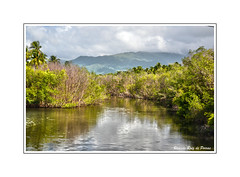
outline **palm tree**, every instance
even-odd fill
[[[60,59],[53,55],[51,57],[50,55],[49,62],[57,63],[60,63]]]
[[[32,54],[32,61],[31,59],[30,64],[35,66],[37,69],[39,65],[46,63],[46,57],[47,55],[45,54],[40,50],[42,46],[40,46],[40,42],[38,41],[33,41],[30,46],[30,49],[33,49],[31,50]]]
[[[38,41],[33,41],[30,46],[30,48],[34,49],[38,51],[40,51],[40,48],[43,46],[40,46],[40,42]]]
[[[73,63],[70,61],[65,61],[64,65],[67,66],[69,66]]]

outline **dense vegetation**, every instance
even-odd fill
[[[98,103],[111,96],[128,97],[142,99],[149,99],[162,104],[167,107],[175,109],[181,120],[197,123],[200,125],[206,125],[208,128],[213,129],[214,117],[214,53],[212,49],[207,49],[201,47],[195,51],[190,51],[189,56],[182,59],[183,65],[176,63],[169,65],[162,65],[158,63],[154,66],[149,68],[135,67],[126,71],[122,71],[112,74],[98,75],[89,72],[84,68],[79,67],[68,62],[64,64],[60,64],[59,59],[55,56],[51,56],[48,60],[46,55],[41,51],[41,47],[39,41],[34,41],[29,48],[26,48],[26,103],[27,107],[71,107],[94,104]]]

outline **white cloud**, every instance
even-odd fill
[[[56,27],[56,31],[60,33],[62,32],[66,32],[70,30],[72,27],[70,26],[59,26],[61,27]]]
[[[141,37],[130,32],[124,31],[117,33],[116,38],[117,36],[117,39],[121,41],[127,46],[128,46],[129,50],[139,50],[143,48],[144,44],[143,39]]]
[[[30,26],[31,27],[27,27],[27,38],[28,40],[28,36],[29,34],[31,38],[36,39],[40,39],[38,40],[45,39],[46,35],[47,37],[47,32],[46,34],[47,30],[43,27],[36,27],[38,28],[34,27]]]
[[[213,28],[198,26],[70,26],[27,26],[26,30],[26,43],[29,45],[31,41],[39,40],[43,50],[48,56],[52,55],[56,55],[60,58],[67,59],[73,59],[81,55],[90,55],[95,56],[107,54],[114,54],[122,52],[135,51],[161,51],[168,52],[185,53],[190,49],[196,49],[200,46],[204,46],[208,48],[213,47]]]
[[[164,37],[158,36],[155,36],[151,37],[147,37],[145,42],[146,46],[146,48],[147,48],[151,51],[157,51],[155,50],[164,51],[166,47],[166,41],[162,38]]]

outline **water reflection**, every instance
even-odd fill
[[[175,147],[207,146],[205,145],[212,147],[212,141],[204,139],[202,140],[196,137],[192,137],[184,135],[179,131],[180,127],[173,122],[175,115],[170,113],[164,108],[155,105],[150,101],[126,99],[113,98],[102,105],[84,107],[73,109],[28,109],[27,112],[26,136],[27,150],[32,151],[169,151],[184,150]]]
[[[63,142],[67,142],[73,139],[77,136],[87,133],[92,126],[96,125],[97,118],[102,109],[102,108],[98,106],[90,107],[86,107],[77,109],[32,109],[27,110],[26,121],[26,136],[27,150],[55,150]]]

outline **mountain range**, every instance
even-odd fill
[[[75,59],[71,60],[70,60],[73,64],[77,64],[77,65],[86,67],[89,71],[92,71],[96,73],[96,74],[100,74],[113,73],[117,71],[124,71],[131,68],[139,66],[141,66],[144,68],[152,66],[155,66],[158,62],[162,64],[163,65],[167,65],[175,62],[182,63],[181,59],[185,56],[183,55],[174,53],[160,52],[124,52],[126,53],[121,53],[113,55],[95,56],[97,57],[91,56],[80,56]]]

